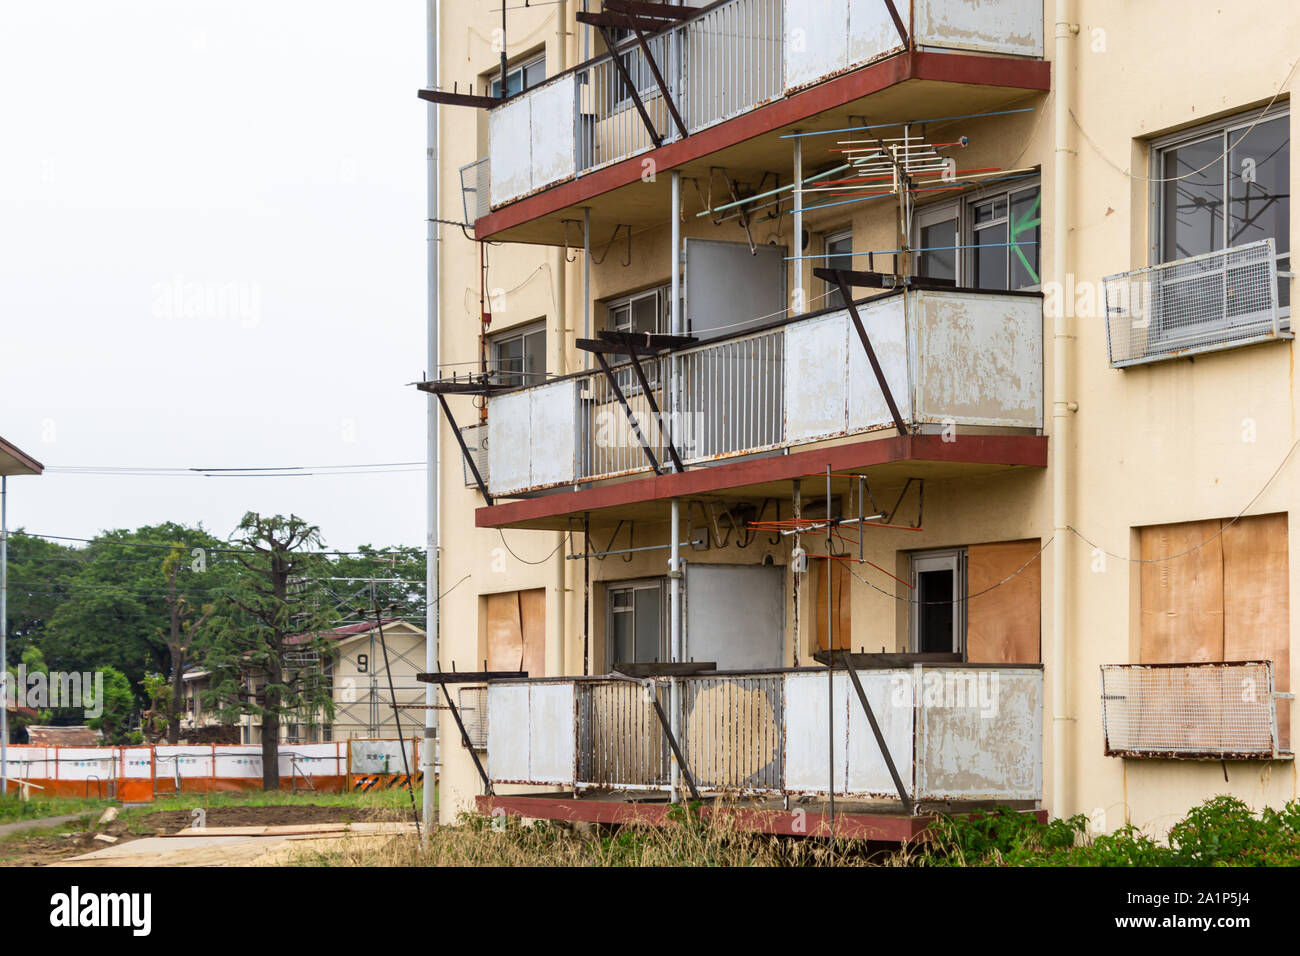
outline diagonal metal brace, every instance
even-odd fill
[[[593,353],[618,401],[622,406],[628,419],[629,423],[640,443],[644,453],[656,475],[662,474],[663,470],[640,426],[617,380],[605,357],[600,351]]]
[[[892,756],[861,683],[858,675],[850,660],[846,659],[843,662],[876,740],[906,813],[912,815],[914,808],[913,800],[908,793],[895,765]]]
[[[451,697],[446,682],[440,682],[443,694],[449,709],[461,734],[462,745],[470,755],[484,786],[486,795],[490,796],[494,793],[491,781],[485,770],[471,741],[458,709]],[[425,785],[429,787],[433,783],[426,780]]]
[[[581,13],[576,14],[578,21],[597,26],[609,51],[611,59],[627,88],[640,117],[655,147],[661,147],[664,138],[658,131],[645,108],[635,82],[630,75],[624,62],[617,52],[617,42],[607,27],[590,19],[594,15]]]
[[[652,703],[659,721],[691,794],[692,799],[698,801],[700,796],[691,773],[674,735],[671,730],[667,716],[658,700],[657,693],[652,692]]]
[[[436,395],[464,457],[480,491],[484,497],[487,506],[493,505],[493,499],[470,451],[443,394],[439,391]]]
[[[864,348],[899,435],[904,437],[907,433],[907,429],[901,415],[852,297],[850,288],[847,283],[845,270],[832,270],[840,292],[858,336]]]
[[[622,338],[634,371],[647,402],[656,420],[661,437],[673,462],[676,471],[680,473],[684,471],[684,467],[667,428],[666,428],[659,408],[641,365],[632,333],[623,333]]]

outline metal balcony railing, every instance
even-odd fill
[[[1101,666],[1102,716],[1107,756],[1197,759],[1270,759],[1288,753],[1280,743],[1277,700],[1292,696],[1274,691],[1272,661],[1143,665],[1105,665]]]
[[[672,141],[740,115],[759,106],[907,48],[883,3],[810,3],[806,0],[730,0],[705,7],[695,16],[646,39],[663,86],[635,37],[620,40],[613,54],[595,58],[503,102],[490,113],[491,207],[496,207],[559,182],[581,175]],[[963,50],[1037,57],[1043,56],[1042,0],[913,0],[899,3],[911,48]],[[479,203],[485,192],[476,186]]]
[[[1263,341],[1291,338],[1290,321],[1279,309],[1277,258],[1272,238],[1106,277],[1103,281],[1110,366],[1123,367],[1246,345]]]
[[[597,370],[490,396],[488,427],[489,490],[493,494],[516,494],[651,470],[647,449],[661,468],[671,468],[668,439],[686,466],[895,426],[888,404],[845,310],[833,310],[728,338],[720,338],[641,362],[650,390],[642,389],[629,364],[612,367],[613,381]],[[858,306],[892,395],[907,427],[984,426],[1041,429],[1042,425],[1042,301],[1034,294],[909,290],[868,300]]]
[[[672,786],[669,741],[651,701],[655,694],[674,732],[690,775],[701,794],[826,795],[866,799],[898,799],[897,788],[847,673],[837,670],[830,688],[825,668],[804,668],[775,671],[732,672],[639,681],[617,676],[491,682],[489,690],[488,778],[499,784],[548,784],[600,790],[669,790]],[[928,665],[914,668],[861,669],[857,674],[905,789],[914,801],[1042,799],[1042,669],[1030,666]]]

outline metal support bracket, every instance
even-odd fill
[[[896,403],[853,299],[846,278],[845,270],[826,270],[832,272],[858,336],[866,353],[899,435],[904,437],[907,433],[907,429]]]
[[[849,676],[880,750],[904,808],[905,813],[911,815],[914,810],[914,804],[899,774],[891,754],[856,671],[850,660],[845,660],[843,665]]]
[[[664,423],[663,417],[639,360],[633,333],[623,333],[621,337],[644,396],[656,420],[660,435],[678,473],[684,472],[684,467],[669,430]]]
[[[493,505],[493,499],[461,432],[443,394],[439,392],[435,394],[450,425],[467,464],[471,471],[476,483],[488,506]]]
[[[616,397],[623,408],[629,424],[637,438],[647,459],[656,475],[662,474],[663,470],[640,426],[607,360],[602,352],[596,351],[595,355],[598,363]]]
[[[594,14],[586,14],[579,12],[577,16],[578,21],[596,26],[600,33],[610,54],[611,60],[627,88],[634,105],[655,147],[661,147],[664,138],[658,131],[645,108],[635,81],[631,77],[622,59],[617,52],[617,43],[608,27],[599,22],[594,22],[591,18],[598,16]]]
[[[657,694],[652,689],[652,705],[685,781],[690,792],[692,799],[698,801],[700,796],[692,775],[671,729],[667,716],[658,700]]]

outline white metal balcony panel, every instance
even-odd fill
[[[1042,790],[1042,749],[1043,675],[1041,669],[972,668],[924,669],[916,691],[920,699],[916,744],[916,798],[920,800],[1039,800]]]
[[[527,92],[492,110],[489,116],[489,132],[491,145],[491,205],[497,206],[573,176],[576,170],[575,131],[575,82],[572,74],[564,74],[552,81]]]
[[[487,771],[491,779],[501,782],[574,785],[576,769],[576,726],[575,687],[572,681],[493,683],[488,689],[488,710],[493,716],[488,729],[488,756]]]
[[[784,0],[784,86],[787,91],[804,87],[902,49],[902,42],[884,3],[877,0],[822,0],[814,5],[803,0]]]
[[[911,352],[915,366],[913,384],[915,421],[929,423],[950,422],[967,425],[1041,428],[1043,424],[1043,349],[1041,325],[1041,301],[1035,297],[988,294],[972,295],[954,291],[920,291],[908,303],[916,314],[909,316],[908,327],[915,339]]]
[[[998,53],[1041,58],[1044,53],[1043,4],[1038,0],[982,0],[976,3],[969,0],[912,0],[912,28],[916,45],[920,47]]]
[[[489,488],[493,494],[504,494],[574,482],[575,451],[578,434],[577,409],[577,379],[569,379],[495,396],[491,401],[488,429]]]

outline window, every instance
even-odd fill
[[[827,235],[824,240],[825,268],[832,269],[853,270],[852,233],[850,229],[838,233]],[[825,286],[825,296],[822,305],[826,308],[840,308],[844,306],[843,295],[834,284],[827,282]]]
[[[512,96],[537,86],[545,79],[546,74],[544,53],[521,62],[513,66],[507,66],[506,76],[507,86],[507,96]],[[499,98],[501,94],[500,70],[492,74],[489,96]]]
[[[606,328],[610,330],[643,334],[666,334],[670,328],[669,304],[671,300],[671,287],[666,285],[609,301],[606,305]],[[626,369],[616,373],[620,388],[626,393],[639,390],[634,370]],[[642,366],[648,382],[654,386],[658,380],[658,362],[643,360]]]
[[[608,611],[608,664],[611,670],[618,663],[631,662],[640,663],[664,661],[668,658],[666,643],[664,603],[664,589],[661,581],[654,580],[609,587],[607,591]]]
[[[1289,184],[1289,111],[1272,111],[1265,115],[1255,114],[1168,137],[1152,145],[1152,192],[1156,209],[1153,225],[1152,263],[1161,263],[1238,246],[1269,238],[1274,239],[1279,273],[1289,271]],[[1289,277],[1279,277],[1279,306],[1289,307]]]
[[[643,101],[659,89],[649,65],[639,44],[633,44],[617,55],[633,82],[637,93]],[[632,102],[631,90],[619,70],[614,69],[609,71],[614,87],[613,101],[616,108],[629,106]],[[634,35],[630,29],[613,27],[610,31],[616,47]]]
[[[911,630],[911,649],[915,652],[961,653],[964,647],[966,626],[965,603],[966,589],[965,585],[966,555],[963,549],[916,553],[911,556],[912,611]]]
[[[545,380],[546,337],[544,320],[494,335],[489,342],[490,368],[495,374],[493,379],[497,383],[512,386],[539,384]]]
[[[1041,281],[1041,191],[1037,181],[1030,184],[998,189],[985,188],[963,201],[932,204],[918,209],[914,219],[915,272],[918,276],[953,281],[960,287],[994,290],[1022,290],[1039,288]]]

